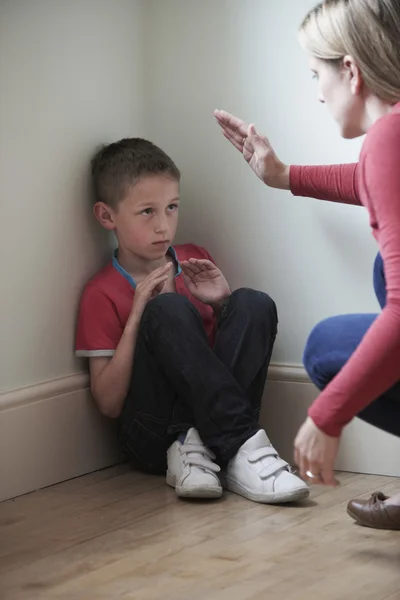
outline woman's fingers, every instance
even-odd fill
[[[307,472],[309,469],[309,465],[307,460],[300,452],[298,461],[299,463],[299,467],[300,475],[303,480],[307,480]]]
[[[242,153],[243,149],[244,141],[247,135],[248,126],[240,119],[224,111],[218,111],[218,110],[213,113],[222,130],[223,135]]]
[[[214,115],[218,122],[222,127],[227,128],[236,132],[242,137],[246,137],[247,133],[248,125],[241,119],[223,110],[215,110]]]
[[[247,136],[247,132],[244,134],[240,131],[231,128],[227,126],[226,127],[222,127],[223,131],[239,144],[243,144]]]
[[[321,468],[321,474],[320,472],[321,479],[324,485],[330,486],[337,487],[339,484],[335,477],[334,473],[333,468],[328,465]]]
[[[228,139],[235,148],[241,153],[243,153],[243,142],[236,142],[236,140],[228,134],[227,133],[227,132],[223,130],[223,132],[222,132],[225,138]]]
[[[308,467],[306,473],[306,475],[307,479],[314,483],[320,483],[322,482],[321,473],[321,468],[319,464],[320,463],[309,461],[308,463]]]
[[[322,465],[321,463],[313,461],[307,461],[307,459],[303,459],[305,472],[305,477],[310,483],[323,485],[336,487],[339,484],[335,477],[334,472],[332,467],[328,465]]]
[[[246,133],[242,133],[242,132],[227,126],[223,126],[221,125],[223,132],[238,143],[243,143],[243,142],[247,135],[247,131]]]

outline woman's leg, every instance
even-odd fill
[[[307,372],[311,379],[320,390],[324,389],[340,370],[348,360],[360,343],[363,337],[376,318],[376,314],[357,314],[355,315],[342,315],[326,319],[317,325],[310,334],[304,353],[304,364]],[[357,415],[365,421],[383,430],[400,437],[400,381]],[[382,309],[386,301],[386,290],[382,258],[378,253],[374,266],[374,286],[377,297]]]
[[[350,501],[347,508],[349,515],[361,525],[375,528],[400,530],[400,493],[396,494],[389,498],[377,492],[369,500],[354,500]],[[359,416],[366,421],[386,431],[399,435],[400,407],[400,383],[398,383],[375,402],[369,405]],[[386,304],[386,289],[383,260],[379,253],[375,259],[373,280],[376,295],[382,310]]]
[[[326,320],[317,325],[311,333],[304,352],[304,363],[309,376],[319,389],[323,389],[334,378],[350,357],[377,316],[370,314],[368,315],[346,315],[334,317]],[[348,512],[359,524],[370,527],[388,529],[400,529],[400,493],[388,498],[381,494],[374,494],[369,500],[351,500],[348,505]],[[400,381],[363,410],[358,416],[365,421],[385,431],[400,437]],[[373,278],[375,293],[382,310],[386,303],[386,289],[383,264],[380,254],[375,258]]]
[[[364,315],[345,315],[332,317],[321,322],[314,328],[309,337],[304,354],[304,364],[307,372],[311,379],[320,390],[324,389],[346,363],[361,341],[364,335],[375,319],[376,315],[366,314]],[[391,388],[361,412],[357,417],[389,433],[400,436],[400,381]]]

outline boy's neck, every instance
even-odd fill
[[[139,281],[144,278],[156,269],[166,264],[169,259],[169,253],[168,253],[160,259],[154,260],[155,261],[145,259],[131,252],[119,247],[117,256],[118,262],[124,270],[128,272],[132,276],[135,281]]]

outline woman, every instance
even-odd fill
[[[309,410],[308,417],[295,439],[295,458],[303,477],[328,485],[336,485],[333,469],[343,427],[356,415],[390,433],[400,436],[400,6],[399,0],[325,0],[309,12],[300,27],[300,43],[309,56],[310,67],[319,84],[319,100],[325,104],[338,124],[343,138],[351,139],[367,133],[358,163],[332,166],[287,166],[279,160],[268,140],[258,134],[254,127],[223,111],[215,111],[215,116],[225,136],[242,154],[259,178],[271,187],[289,189],[295,195],[364,206],[369,212],[372,231],[380,250],[374,268],[375,289],[382,308],[380,315],[345,315],[326,320],[315,327],[308,340],[304,355],[305,368],[321,392]],[[377,528],[400,529],[400,493],[390,498],[376,492],[369,501],[351,501],[348,507],[349,514],[360,524]]]

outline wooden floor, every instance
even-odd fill
[[[340,474],[341,488],[333,491],[314,487],[311,500],[299,506],[275,507],[258,505],[231,494],[216,502],[184,502],[177,499],[173,491],[165,486],[163,479],[140,475],[121,465],[0,504],[0,600],[89,600],[106,599],[163,600],[292,600],[296,599],[389,600],[400,599],[400,533],[376,531],[355,526],[345,513],[347,499],[380,489],[390,493],[395,490],[397,481],[386,477]]]

